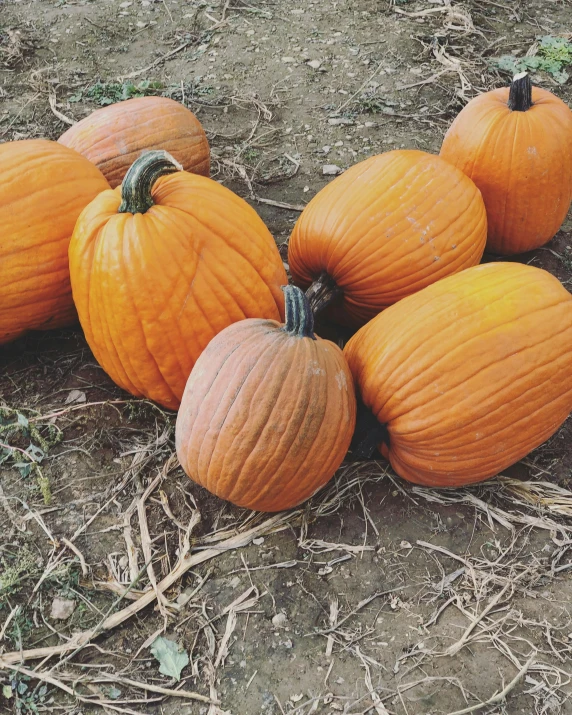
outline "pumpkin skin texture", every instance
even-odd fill
[[[470,101],[456,118],[445,136],[440,155],[467,174],[481,190],[488,214],[488,231],[487,250],[495,254],[508,255],[526,252],[545,244],[557,233],[567,214],[572,194],[572,113],[565,103],[549,92],[538,87],[514,86],[517,82],[531,83],[527,76],[513,81],[513,89],[503,88],[482,94]],[[510,109],[510,91],[521,101],[521,109]],[[527,89],[532,92],[530,102],[526,100]]]
[[[192,367],[206,345],[223,328],[247,317],[281,318],[284,298],[280,287],[288,280],[273,237],[255,211],[243,200],[213,180],[176,169],[176,162],[165,152],[149,152],[136,160],[120,188],[103,192],[85,210],[78,220],[70,246],[70,268],[74,301],[87,340],[98,362],[119,386],[137,396],[145,396],[169,408],[176,410]]]
[[[486,217],[484,205],[478,189],[464,174],[436,156],[413,150],[396,150],[372,157],[355,165],[322,189],[307,205],[295,226],[290,239],[288,256],[290,269],[295,283],[307,290],[315,314],[331,301],[330,314],[336,320],[350,326],[361,326],[388,306],[446,276],[479,263],[483,252],[486,238]]]
[[[178,102],[167,98],[150,96],[127,100],[97,110],[70,128],[59,138],[59,142],[78,151],[95,164],[104,174],[112,188],[119,186],[132,163],[146,150],[162,149],[168,151],[188,172],[209,176],[210,168],[210,150],[206,135],[199,121],[193,113]]]
[[[77,152],[48,140],[24,140],[0,144],[0,222],[1,228],[0,251],[0,345],[14,340],[29,330],[43,330],[68,326],[78,321],[73,303],[69,275],[68,246],[77,217],[89,202],[109,185],[99,170]]]
[[[401,477],[418,484],[441,487],[460,486],[490,478],[516,462],[551,436],[572,411],[572,297],[554,276],[541,269],[515,263],[488,263],[447,278],[389,308],[356,333],[343,350],[364,403],[386,428],[389,438],[381,450]]]
[[[176,423],[176,448],[180,463],[189,477],[218,496],[242,507],[263,511],[274,512],[293,507],[310,497],[332,477],[346,454],[355,426],[356,401],[351,374],[341,350],[332,342],[313,336],[313,317],[306,298],[299,288],[286,286],[286,324],[257,319],[244,320],[227,328],[214,338],[199,358],[188,380]]]

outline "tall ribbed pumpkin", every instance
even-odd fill
[[[517,263],[488,263],[447,278],[389,308],[355,334],[344,350],[364,405],[371,410],[383,429],[378,433],[382,451],[399,475],[418,484],[434,486],[460,486],[492,477],[527,454],[553,434],[572,411],[572,297],[554,276],[540,269]]]
[[[305,208],[294,228],[289,244],[288,259],[294,282],[308,290],[311,305],[316,313],[330,303],[333,317],[349,325],[360,326],[388,306],[446,276],[474,265],[480,261],[486,240],[486,217],[484,204],[477,188],[463,173],[437,156],[414,150],[397,150],[372,157],[355,165],[320,191]]]
[[[481,190],[488,214],[488,230],[487,251],[504,255],[523,253],[543,245],[557,233],[567,214],[572,196],[572,113],[565,103],[548,91],[531,85],[530,77],[525,74],[516,76],[510,87],[487,92],[471,100],[456,118],[445,136],[440,155],[467,174]]]
[[[282,285],[288,281],[274,239],[254,210],[243,200],[211,179],[184,172],[166,152],[147,152],[133,164],[120,188],[102,193],[81,213],[70,244],[70,265],[73,296],[86,338],[97,360],[117,384],[134,395],[145,396],[169,408],[178,407],[188,375],[203,349],[216,334],[232,323],[248,317],[281,318],[283,307]]]
[[[356,405],[352,378],[342,352],[336,345],[313,335],[313,317],[306,298],[298,287],[286,286],[286,325],[266,320],[245,320],[228,327],[213,339],[199,358],[189,378],[178,415],[176,429],[177,454],[184,470],[192,479],[220,497],[243,507],[272,512],[290,508],[307,499],[331,478],[345,456],[354,430]]]
[[[66,326],[78,321],[72,298],[69,274],[68,247],[75,223],[80,213],[95,196],[110,187],[101,172],[77,152],[47,140],[25,140],[0,144],[0,344],[6,343],[31,330],[42,330]]]
[[[120,184],[132,163],[146,150],[166,150],[182,165],[184,170],[209,177],[210,155],[208,140],[200,122],[191,111],[179,103],[168,98],[148,96],[128,100],[100,108],[71,127],[59,138],[59,142],[78,151],[100,168],[113,189]]]

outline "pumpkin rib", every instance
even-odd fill
[[[225,409],[226,413],[223,422],[217,426],[217,432],[212,447],[209,452],[216,456],[220,437],[223,429],[231,411],[239,396],[240,391],[242,390],[249,378],[256,378],[255,373],[258,361],[252,361],[250,368],[246,374],[242,376],[238,386],[235,387],[235,394],[230,403],[225,402]],[[222,460],[222,471],[225,472],[225,466],[228,457],[232,457],[236,441],[242,437],[242,432],[245,425],[244,419],[237,430],[238,425],[235,425],[236,433],[234,438],[225,451],[225,455]],[[277,341],[272,339],[276,336],[271,336],[269,342],[258,356],[258,360],[261,361],[271,353]],[[242,493],[242,489],[239,489],[242,475],[239,471],[233,490],[232,488],[228,494],[229,498],[232,498],[232,493],[238,490]],[[247,362],[252,360],[252,355],[248,354],[241,356],[241,360],[237,365],[237,372],[239,372],[243,362]],[[262,432],[266,424],[270,422],[274,407],[271,407],[270,412],[266,414],[266,419],[260,426]],[[252,398],[251,405],[259,391],[263,391],[264,382],[261,382]],[[214,491],[214,485],[212,485],[212,476],[209,472],[210,481],[206,483],[207,488]],[[273,378],[277,380],[279,379],[278,375],[274,373]],[[269,373],[271,368],[271,362],[269,365]],[[287,375],[291,366],[288,366]],[[248,412],[244,416],[248,418]],[[254,432],[253,437],[257,436]]]
[[[546,338],[539,342],[513,352],[488,364],[481,367],[473,373],[464,377],[460,383],[451,383],[450,388],[454,389],[463,382],[466,383],[475,378],[481,373],[505,360],[509,360],[517,355],[536,348],[559,333],[556,331],[553,335]],[[471,342],[480,341],[489,334],[496,333],[501,333],[506,329],[507,323],[499,326],[495,326],[489,330],[472,337],[465,341],[463,345],[457,346],[450,351],[447,356],[441,356],[437,361],[432,363],[433,368],[452,356],[466,351],[468,346]],[[510,320],[511,325],[523,319],[531,317],[533,313]],[[541,313],[564,303],[562,302],[548,306],[536,312]],[[433,400],[440,399],[437,394],[423,403],[425,407],[429,406]],[[431,383],[433,378],[430,378],[426,384],[420,386],[418,389],[424,389]],[[532,371],[544,366],[543,364],[532,367]],[[396,400],[399,391],[395,391],[394,395]],[[398,414],[395,419],[399,418]]]
[[[504,404],[470,421],[471,428],[476,430],[479,423],[494,418],[496,413],[506,409],[507,405],[511,404],[516,401],[514,399],[508,401]],[[407,438],[415,438],[416,450],[422,447],[424,441],[423,434],[433,429],[433,425],[428,425],[418,430],[410,429],[407,432]],[[461,447],[469,446],[474,440],[467,435],[468,442],[461,441],[447,442],[445,431],[442,436],[444,440],[440,448],[440,455],[448,449],[457,449]],[[542,394],[541,388],[551,379],[547,378],[537,385],[531,385],[522,392],[518,399],[523,400],[531,391],[536,391]],[[531,401],[527,401],[525,407],[531,407],[532,411],[529,410],[524,417],[529,418],[537,411]],[[562,361],[563,356],[561,355],[556,358],[545,363],[540,367],[546,368],[558,362]],[[524,381],[527,376],[523,376],[517,380],[514,380],[513,384],[509,386],[514,390],[518,383]],[[548,403],[544,403],[543,408],[559,401],[558,395]],[[411,417],[412,409],[410,412],[392,419],[392,423],[405,416]],[[468,397],[463,400],[458,401],[458,406],[468,401],[471,397]],[[435,438],[430,435],[425,438],[429,440]],[[497,396],[501,396],[504,390],[500,390]],[[511,421],[514,416],[514,411],[510,416]],[[570,393],[572,394],[572,390],[568,390],[565,394]],[[501,430],[505,428],[501,426],[497,429]],[[475,400],[478,393],[474,392]],[[425,404],[430,405],[430,400]],[[495,438],[499,435],[496,433]],[[454,385],[452,389],[456,389]]]
[[[448,328],[445,319],[450,310],[449,304],[444,304],[442,310],[433,311],[432,315],[436,318],[443,318],[441,331],[437,330],[432,336],[435,343],[438,344],[446,338],[441,333]],[[432,342],[429,346],[425,341],[420,342],[414,347],[409,349],[408,354],[408,359],[413,361],[418,353],[422,353],[428,351],[432,348]],[[406,344],[410,336],[419,334],[418,326],[411,322],[410,326],[404,325],[403,328],[401,344]],[[469,299],[478,294],[479,290],[477,287],[473,293],[468,293],[465,297]],[[474,319],[474,315],[462,316],[467,321]],[[500,282],[500,286],[510,282],[510,277],[505,280]],[[518,288],[504,295],[506,297],[517,292]],[[394,379],[395,376],[393,372],[388,377],[389,380]],[[373,356],[365,354],[364,361]],[[362,377],[362,375],[357,367],[357,376]],[[376,410],[379,416],[383,408]],[[402,365],[398,364],[395,369],[399,369]],[[367,408],[373,406],[366,403]],[[407,298],[402,300],[409,300]]]
[[[266,445],[264,456],[259,465],[260,473],[264,474],[269,464],[275,459],[277,454],[285,451],[285,459],[295,442],[300,428],[307,415],[309,404],[309,398],[303,396],[303,390],[299,391],[298,398],[286,420],[275,417],[280,400],[278,395],[264,421],[260,423],[260,431],[254,434],[256,442],[263,441]],[[275,487],[271,481],[260,487],[256,488],[251,482],[248,486],[249,477],[244,473],[248,468],[248,457],[242,464],[237,474],[234,486],[228,494],[230,501],[236,492],[240,492],[242,500],[251,499],[252,491],[256,491],[257,500],[262,499],[268,491],[270,486]],[[296,344],[281,381],[284,384],[290,377],[293,371],[296,357],[302,346]],[[282,434],[277,442],[267,439],[267,434],[277,422],[283,425]],[[265,388],[265,382],[261,382],[252,397],[251,407],[255,401],[257,394]],[[301,401],[305,403],[303,419],[299,420],[298,409]],[[299,422],[297,431],[289,435],[289,429],[295,419]],[[284,440],[287,435],[289,444],[285,447]],[[236,438],[229,446],[232,451]],[[272,364],[272,370],[277,369]]]
[[[225,353],[220,364],[217,367],[216,372],[210,376],[210,383],[204,388],[207,400],[212,390],[216,390],[217,382],[223,371],[227,363],[240,348],[241,344],[237,342],[229,352]],[[244,341],[243,346],[254,341],[255,336],[249,336]],[[187,453],[184,461],[183,467],[188,468],[190,454]],[[189,435],[189,443],[193,441],[195,428],[193,426]],[[232,328],[240,324],[236,323],[227,328],[227,335],[232,332]],[[196,459],[197,464],[201,462],[201,451],[199,450]],[[185,418],[184,412],[180,412],[177,420]],[[209,490],[208,477],[207,473],[207,482],[204,486]],[[216,428],[217,436],[220,434],[220,429]],[[206,436],[203,445],[204,446],[206,440]]]

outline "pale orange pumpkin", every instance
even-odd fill
[[[166,150],[182,165],[184,170],[209,177],[210,155],[208,140],[200,122],[191,111],[176,101],[163,97],[148,96],[128,100],[100,108],[71,127],[59,138],[59,142],[80,152],[100,169],[113,189],[120,184],[132,163],[146,150]]]
[[[177,419],[176,432],[177,453],[182,467],[191,478],[218,496],[240,506],[263,511],[279,511],[296,505],[308,498],[330,479],[344,458],[354,430],[356,403],[351,374],[341,351],[336,345],[313,335],[313,316],[306,298],[299,288],[287,285],[284,289],[286,297],[286,323],[282,325],[274,321],[253,319],[241,321],[225,329],[212,340],[197,361],[187,383]]]

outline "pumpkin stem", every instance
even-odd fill
[[[296,286],[290,285],[282,287],[285,295],[285,323],[283,330],[291,336],[316,339],[313,332],[314,322],[314,317],[308,301],[302,290]]]
[[[144,213],[154,205],[152,190],[155,183],[159,177],[184,170],[183,168],[170,154],[163,150],[156,150],[142,153],[131,166],[124,177],[121,188],[121,196],[122,200],[118,213]]]
[[[317,314],[327,307],[334,299],[341,295],[342,291],[331,276],[327,272],[323,271],[315,281],[311,284],[306,293],[310,306],[314,314]]]
[[[532,82],[529,74],[524,72],[514,76],[510,86],[508,106],[511,111],[525,112],[531,108],[533,104],[532,99]]]
[[[389,433],[385,424],[380,423],[377,418],[370,409],[366,407],[358,396],[357,408],[356,425],[350,447],[350,451],[353,458],[358,460],[371,459],[377,451],[378,445],[382,442],[389,446]]]

